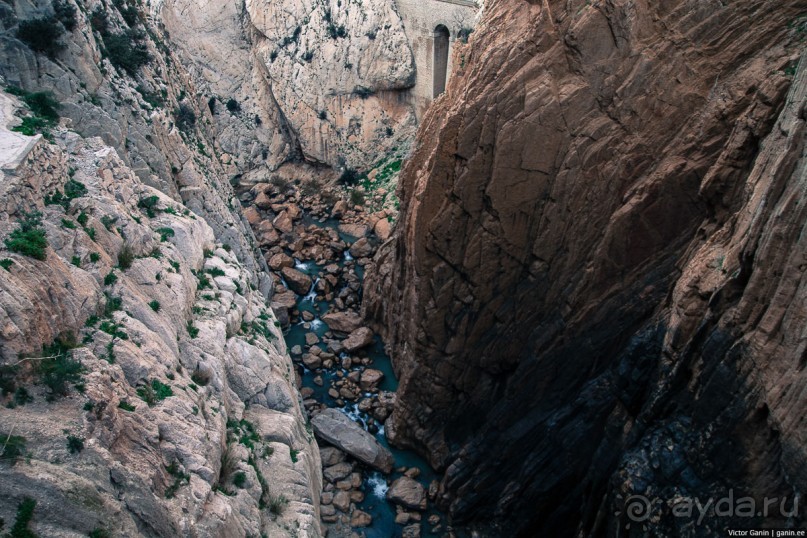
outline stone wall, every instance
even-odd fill
[[[463,0],[432,0],[425,2],[418,0],[394,0],[403,23],[405,32],[413,52],[416,69],[415,85],[409,92],[411,102],[415,109],[417,118],[420,119],[435,96],[433,91],[435,30],[440,25],[446,26],[450,34],[446,80],[450,77],[453,68],[451,59],[454,42],[461,29],[473,27],[478,7],[474,2]]]

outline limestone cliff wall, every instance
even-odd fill
[[[53,14],[51,3],[12,2],[1,5],[0,68],[4,83],[32,91],[47,90],[59,101],[60,125],[52,128],[52,142],[38,137],[22,160],[7,156],[9,129],[29,113],[21,102],[0,95],[2,148],[0,231],[0,375],[2,379],[0,517],[11,526],[19,503],[28,496],[38,502],[30,528],[42,536],[83,536],[95,529],[125,536],[319,536],[319,497],[321,482],[319,452],[300,402],[291,362],[271,308],[272,282],[229,182],[235,174],[252,166],[248,150],[226,150],[219,135],[220,126],[208,105],[208,94],[195,85],[208,83],[185,68],[182,50],[168,48],[168,34],[154,14],[126,2],[69,4],[76,8],[76,25],[58,37],[63,46],[50,55],[35,52],[15,37],[19,22]],[[30,211],[39,211],[48,246],[42,260],[11,251],[5,243]],[[109,35],[126,33],[150,55],[147,63],[131,72],[110,62]],[[81,362],[82,372],[57,395],[45,383],[49,374],[37,366],[49,352],[57,359]],[[97,8],[107,15],[105,35],[90,23]],[[18,456],[5,452],[8,436],[22,438]],[[52,199],[69,188],[77,195],[70,201]],[[68,444],[68,436],[83,440],[82,450]],[[257,147],[277,147],[269,134]],[[244,135],[244,124],[232,127]]]
[[[397,407],[386,429],[396,443],[418,449],[446,474],[441,486],[442,503],[457,521],[496,522],[491,534],[641,536],[640,525],[626,531],[625,499],[636,493],[663,501],[652,521],[656,536],[679,535],[688,521],[671,517],[667,501],[684,496],[725,496],[729,488],[757,496],[793,495],[804,483],[802,370],[805,350],[804,231],[804,64],[796,68],[804,40],[803,2],[573,1],[519,2],[504,0],[490,3],[466,50],[465,65],[427,115],[401,179],[401,213],[395,239],[386,245],[365,284],[366,312],[385,331],[401,381]],[[706,524],[686,531],[708,537],[723,529]]]

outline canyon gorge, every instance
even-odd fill
[[[807,2],[800,0],[487,0],[484,4],[463,0],[5,0],[0,9],[0,536],[377,537],[554,537],[727,536],[728,529],[802,529],[807,525],[799,501],[804,486],[807,335],[807,176],[804,145],[807,120]],[[681,505],[728,498],[772,502],[773,509],[682,514]]]

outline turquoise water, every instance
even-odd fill
[[[394,523],[396,510],[394,505],[386,501],[387,482],[400,477],[402,473],[394,472],[386,477],[368,468],[363,470],[364,480],[362,487],[365,493],[365,500],[357,506],[374,517],[372,527],[357,530],[364,533],[369,538],[400,538],[403,527]],[[327,393],[331,381],[339,378],[337,371],[346,376],[350,371],[362,369],[355,366],[347,370],[338,367],[316,373],[305,368],[297,356],[293,356],[296,366],[301,374],[304,387],[310,387],[314,392],[312,398],[330,407],[339,408],[366,429],[369,416],[358,410],[357,403],[348,402],[342,407]],[[317,302],[310,293],[307,297],[298,297],[297,309],[311,312],[315,317],[314,321],[294,324],[285,332],[285,339],[290,351],[296,344],[305,349],[305,334],[312,331],[321,337],[330,329],[319,317],[328,311],[328,302]],[[432,480],[439,478],[425,460],[412,452],[389,446],[382,425],[374,437],[393,453],[396,468],[418,467],[421,474],[416,478],[427,490]],[[398,384],[393,371],[390,359],[385,353],[382,341],[376,336],[375,343],[364,352],[372,361],[371,367],[381,371],[386,375],[379,385],[380,390],[395,392]],[[296,268],[315,278],[321,268],[309,260],[297,260]],[[429,531],[431,526],[426,522],[429,516],[437,512],[430,508],[422,513],[421,528],[422,536],[437,536]],[[302,223],[338,229],[338,220],[318,221],[308,218]],[[353,264],[357,275],[362,279],[364,271],[348,256],[343,256],[340,265]],[[340,232],[340,236],[349,246],[356,238]],[[318,375],[322,376],[323,386],[316,385],[313,380]],[[327,346],[319,342],[318,347],[325,350]]]

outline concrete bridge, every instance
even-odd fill
[[[419,121],[433,99],[444,91],[452,70],[451,54],[455,40],[467,34],[473,28],[479,6],[476,2],[469,0],[394,0],[401,18],[414,55],[416,74],[415,85],[410,94],[412,103]]]

